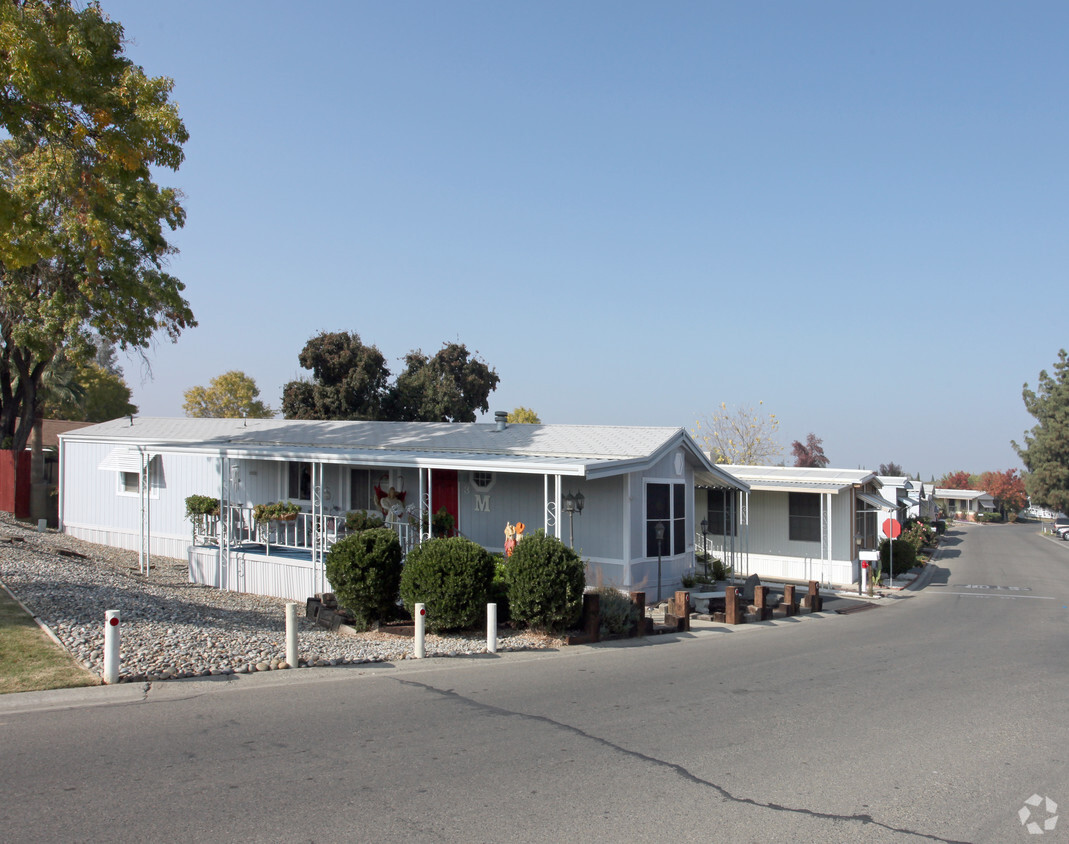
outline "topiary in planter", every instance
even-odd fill
[[[513,619],[525,622],[533,629],[546,632],[559,632],[576,627],[581,614],[585,579],[584,566],[576,552],[554,537],[550,537],[540,530],[518,542],[506,565],[510,611]]]
[[[401,575],[400,592],[406,609],[412,614],[416,603],[425,603],[427,628],[433,631],[473,628],[485,618],[486,605],[494,575],[494,561],[492,555],[477,543],[460,536],[425,541],[409,552]]]
[[[388,618],[395,607],[401,574],[402,551],[397,535],[393,530],[381,528],[358,532],[341,539],[332,546],[326,558],[327,577],[340,605],[349,609],[355,617],[354,627],[366,630],[371,623]]]

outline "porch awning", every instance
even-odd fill
[[[146,453],[133,448],[119,446],[113,449],[99,466],[99,470],[140,473],[142,466],[142,454]],[[147,453],[148,462],[151,462],[154,456]]]
[[[859,492],[857,498],[874,508],[881,510],[894,510],[898,509],[898,505],[892,503],[878,496],[873,495],[869,493]]]

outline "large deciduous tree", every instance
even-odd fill
[[[817,437],[814,433],[808,433],[805,443],[796,440],[792,444],[792,452],[795,457],[795,467],[824,468],[829,462],[822,447],[822,439]]]
[[[390,374],[383,355],[376,346],[365,346],[356,332],[323,332],[313,337],[306,343],[298,357],[301,366],[312,371],[312,379],[291,381],[283,387],[282,413],[288,419],[374,420],[380,417]]]
[[[981,473],[979,487],[989,494],[1011,515],[1019,512],[1027,503],[1025,480],[1018,474],[1016,468],[1003,471],[988,471]]]
[[[1051,375],[1045,369],[1040,372],[1036,391],[1031,389],[1026,382],[1023,387],[1023,401],[1028,412],[1038,423],[1025,433],[1023,445],[1012,444],[1028,471],[1025,484],[1032,503],[1060,511],[1069,512],[1069,362],[1066,350],[1061,349]]]
[[[56,355],[64,351],[76,357],[90,347],[91,331],[123,348],[145,348],[160,330],[175,340],[182,330],[196,324],[179,280],[164,270],[174,251],[164,230],[183,226],[185,216],[178,191],[155,185],[151,168],[177,169],[183,158],[182,145],[189,137],[170,98],[171,80],[149,76],[123,54],[123,29],[92,2],[79,12],[68,0],[0,0],[0,311],[0,440],[7,449],[23,450],[40,408],[42,379]]]
[[[260,393],[255,380],[242,371],[232,370],[211,379],[207,388],[198,385],[183,392],[183,409],[187,416],[203,418],[270,418],[274,416],[274,411],[258,398]]]
[[[764,416],[748,405],[730,409],[722,402],[718,410],[697,420],[691,435],[701,448],[709,454],[714,462],[721,464],[754,465],[769,465],[782,451],[775,439],[779,424],[774,412]]]
[[[384,357],[376,346],[366,346],[355,332],[324,333],[311,337],[298,357],[301,366],[312,371],[312,378],[290,382],[284,386],[282,411],[286,419],[349,419],[410,421],[474,422],[478,411],[486,412],[489,408],[488,397],[500,381],[496,372],[461,344],[447,344],[432,358],[415,349],[405,357],[406,366],[392,385]]]
[[[969,489],[975,489],[978,483],[978,478],[966,471],[962,470],[948,472],[935,483],[938,488],[966,490]]]
[[[432,357],[428,357],[420,350],[411,351],[405,358],[406,368],[399,374],[386,402],[388,419],[403,421],[455,422],[475,422],[477,411],[487,412],[489,408],[488,398],[499,382],[499,375],[484,362],[470,353],[464,344],[449,343]]]
[[[892,462],[885,464],[881,463],[879,466],[878,473],[880,476],[893,477],[898,477],[905,476],[905,472],[902,466],[892,461]]]
[[[541,419],[535,411],[529,408],[522,406],[518,406],[507,414],[507,421],[511,423],[526,424],[541,424]]]
[[[131,390],[123,378],[121,368],[117,367],[109,355],[96,353],[71,361],[62,353],[54,359],[42,382],[40,407],[42,418],[90,422],[101,422],[137,413],[138,409],[131,401]],[[102,357],[109,366],[101,365],[100,361]]]

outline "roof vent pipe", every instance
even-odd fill
[[[507,412],[501,411],[496,411],[495,415],[496,431],[504,431],[507,426]]]

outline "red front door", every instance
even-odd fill
[[[431,512],[433,526],[433,515],[443,508],[453,517],[454,521],[452,536],[459,532],[459,495],[458,472],[454,470],[434,469],[431,473]]]

